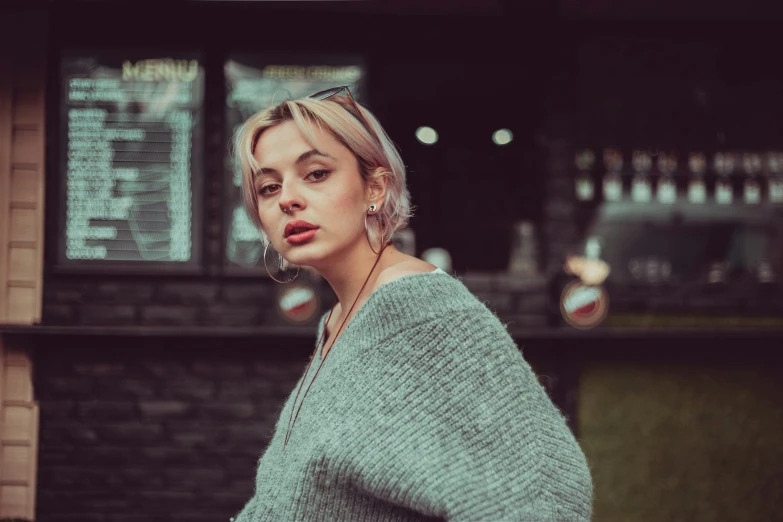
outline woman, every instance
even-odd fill
[[[406,224],[411,212],[402,159],[372,113],[354,102],[346,86],[285,103],[252,116],[236,134],[236,151],[242,170],[245,205],[268,243],[289,265],[310,267],[320,273],[335,291],[339,303],[319,322],[315,353],[279,416],[273,438],[258,463],[255,493],[236,518],[236,522],[276,521],[588,521],[591,515],[592,481],[585,457],[565,422],[500,321],[457,280],[428,263],[397,251],[389,238]]]

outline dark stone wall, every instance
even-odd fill
[[[48,326],[94,326],[117,327],[127,326],[200,328],[205,327],[263,327],[292,326],[278,312],[277,299],[287,285],[275,283],[264,277],[214,280],[194,278],[179,280],[165,279],[155,276],[129,278],[125,276],[95,276],[89,277],[72,276],[46,279],[44,293],[44,324]],[[543,278],[522,279],[503,274],[488,273],[459,276],[469,289],[505,322],[511,322],[518,327],[546,327],[547,297]],[[321,314],[327,312],[335,301],[334,294],[325,282],[310,281],[318,297],[320,312],[301,327],[307,330],[313,330]]]
[[[236,343],[218,339],[174,338],[73,338],[59,338],[38,349],[35,358],[35,391],[41,412],[37,510],[39,521],[175,521],[192,522],[226,520],[237,512],[253,492],[255,465],[271,435],[278,412],[305,367],[310,341],[265,338]]]
[[[87,277],[72,275],[66,278],[47,278],[44,290],[44,325],[93,325],[116,326],[136,325],[157,326],[252,326],[279,324],[283,321],[275,314],[275,301],[279,289],[276,284],[261,277],[251,280],[211,281],[207,278],[178,279],[155,276],[129,278],[125,276],[95,276]]]

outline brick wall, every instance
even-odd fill
[[[47,281],[44,294],[44,323],[50,325],[102,325],[195,326],[199,325],[230,326],[242,325],[249,326],[275,323],[274,310],[277,288],[260,279],[248,281],[206,281],[202,280],[180,281],[153,277],[130,279],[123,277],[88,277],[69,276],[60,280]]]
[[[41,408],[41,446],[39,458],[38,521],[76,522],[161,520],[191,522],[226,520],[238,511],[253,492],[256,463],[272,432],[279,408],[303,371],[311,341],[269,338],[230,342],[217,339],[180,338],[97,338],[67,337],[38,351],[35,376],[36,392]],[[284,347],[288,354],[284,359],[273,355]]]
[[[273,327],[287,324],[277,311],[277,295],[285,286],[267,282],[263,277],[252,280],[180,281],[162,280],[158,278],[102,278],[93,276],[88,278],[70,276],[54,282],[47,281],[44,294],[44,325],[121,326],[246,327]],[[474,274],[461,276],[462,281],[504,321],[519,327],[533,328],[546,326],[547,298],[543,279],[521,280],[499,274]],[[325,283],[313,283],[321,303],[322,312],[326,312],[335,301],[332,291]],[[313,329],[320,313],[305,327]]]

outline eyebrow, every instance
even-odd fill
[[[330,155],[324,152],[313,149],[310,150],[305,152],[300,155],[295,162],[297,165],[302,163],[313,157],[322,157],[330,159],[336,162],[336,159]],[[274,169],[266,167],[263,167],[253,173],[253,179],[257,178],[265,174],[274,174],[278,172]]]

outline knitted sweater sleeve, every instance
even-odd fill
[[[353,422],[364,438],[348,466],[353,486],[369,495],[425,515],[455,522],[471,521],[580,522],[590,521],[593,486],[586,459],[560,411],[555,407],[507,331],[491,312],[462,312],[449,317],[427,320],[397,333],[372,352],[374,367],[383,369],[371,379],[366,392],[377,395],[370,401],[361,401]]]

